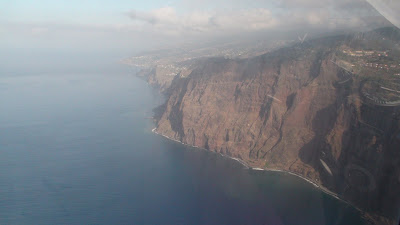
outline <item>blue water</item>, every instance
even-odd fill
[[[152,121],[145,118],[152,115],[150,110],[162,102],[162,97],[143,81],[135,77],[128,71],[123,69],[107,74],[39,74],[19,76],[0,76],[0,224],[211,224],[333,224],[364,224],[359,213],[351,207],[325,194],[299,178],[279,173],[246,170],[237,162],[206,151],[186,147],[151,133]]]

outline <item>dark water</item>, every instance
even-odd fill
[[[12,77],[0,76],[0,224],[214,224],[319,224],[363,224],[359,214],[354,209],[316,189],[310,184],[296,177],[279,173],[246,170],[238,163],[215,154],[182,146],[151,133],[152,122],[144,117],[151,116],[150,110],[162,100],[145,82],[125,72],[117,72],[108,74],[55,74]]]

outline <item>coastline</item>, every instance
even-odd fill
[[[214,152],[198,146],[194,146],[192,145],[186,144],[180,141],[169,137],[165,135],[161,134],[157,132],[156,133],[156,128],[153,128],[151,131],[151,132],[161,136],[172,141],[177,142],[181,144],[186,146],[203,150],[218,154],[222,156],[236,161],[243,165],[246,169],[253,169],[249,165],[242,160],[234,157],[229,157],[231,156],[224,155],[220,153]]]
[[[256,171],[261,171],[276,172],[288,174],[298,177],[307,182],[311,184],[316,188],[329,195],[351,206],[363,214],[365,212],[353,204],[347,201],[342,198],[337,194],[329,190],[325,187],[316,183],[313,181],[298,174],[289,171],[277,169],[265,169],[256,167],[254,168],[249,166],[247,163],[240,159],[232,157],[219,153],[207,150],[207,149],[199,147],[200,146],[193,146],[174,139],[162,134],[158,133],[154,127],[151,131],[153,133],[161,136],[172,141],[177,142],[181,144],[186,146],[195,148],[208,151],[214,153],[218,154],[222,156],[236,161],[243,165],[246,169],[250,169]]]

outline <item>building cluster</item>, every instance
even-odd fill
[[[398,65],[394,64],[388,65],[390,64],[386,64],[372,63],[365,63],[364,66],[369,67],[380,69],[393,69],[400,68],[400,64]]]
[[[352,51],[354,50],[343,50],[342,52],[347,55],[356,57],[371,56],[383,56],[387,57],[388,55],[388,51],[376,51],[358,50]]]

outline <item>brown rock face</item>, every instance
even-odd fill
[[[394,218],[397,213],[400,200],[400,135],[399,108],[372,105],[364,102],[360,93],[361,78],[353,78],[346,82],[341,81],[344,70],[333,63],[335,51],[340,44],[340,40],[333,39],[328,41],[317,41],[284,49],[258,57],[245,60],[212,59],[201,65],[185,78],[176,79],[172,84],[168,100],[159,110],[157,126],[157,132],[187,144],[200,147],[241,159],[253,167],[280,169],[293,172],[322,185],[368,212]]]

